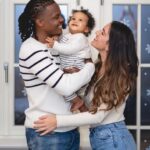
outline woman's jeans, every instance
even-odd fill
[[[52,132],[43,136],[40,136],[40,134],[36,132],[35,131],[35,130],[30,128],[26,128],[26,136],[27,140],[28,150],[79,150],[79,144],[80,138],[78,129],[70,130],[72,131],[62,132]]]
[[[92,150],[136,150],[136,145],[133,138],[131,134],[126,127],[126,126],[124,122],[125,121],[121,121],[121,122],[114,123],[103,125],[98,126],[93,128],[90,128],[90,141],[92,148]]]

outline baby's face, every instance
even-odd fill
[[[89,31],[89,29],[87,25],[89,17],[88,19],[88,16],[81,12],[76,12],[74,13],[73,14],[70,20],[69,25],[69,30],[72,34],[77,33],[88,33]]]

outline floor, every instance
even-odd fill
[[[0,150],[26,150],[28,149],[15,148],[0,148]],[[79,149],[82,150],[92,150],[88,148],[81,148],[83,149]]]

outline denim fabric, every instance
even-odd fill
[[[53,132],[48,134],[44,136],[40,136],[40,134],[36,132],[35,131],[35,130],[30,128],[26,128],[26,136],[28,148],[28,150],[79,150],[79,145],[80,137],[78,129],[76,129],[66,132]]]
[[[90,141],[92,148],[92,150],[136,150],[136,145],[133,138],[131,134],[126,127],[126,126],[124,121],[119,122],[105,125],[101,125],[93,128],[90,128]]]

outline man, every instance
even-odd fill
[[[45,114],[55,113],[56,114],[71,114],[70,109],[70,103],[65,101],[63,96],[67,96],[71,94],[76,91],[84,85],[89,82],[94,72],[94,65],[91,63],[87,63],[83,69],[76,73],[70,74],[66,74],[61,70],[59,68],[59,58],[53,49],[47,49],[46,43],[45,39],[49,36],[54,36],[62,34],[62,28],[63,18],[62,20],[60,9],[57,3],[52,0],[30,0],[27,4],[23,12],[19,18],[19,29],[21,37],[23,42],[20,51],[19,58],[19,62],[20,72],[24,81],[29,103],[29,108],[25,111],[26,117],[25,124],[26,130],[26,134],[27,142],[29,150],[79,150],[79,133],[76,127],[61,128],[57,128],[54,133],[50,133],[45,136],[40,136],[33,127],[33,123],[41,116]]]

